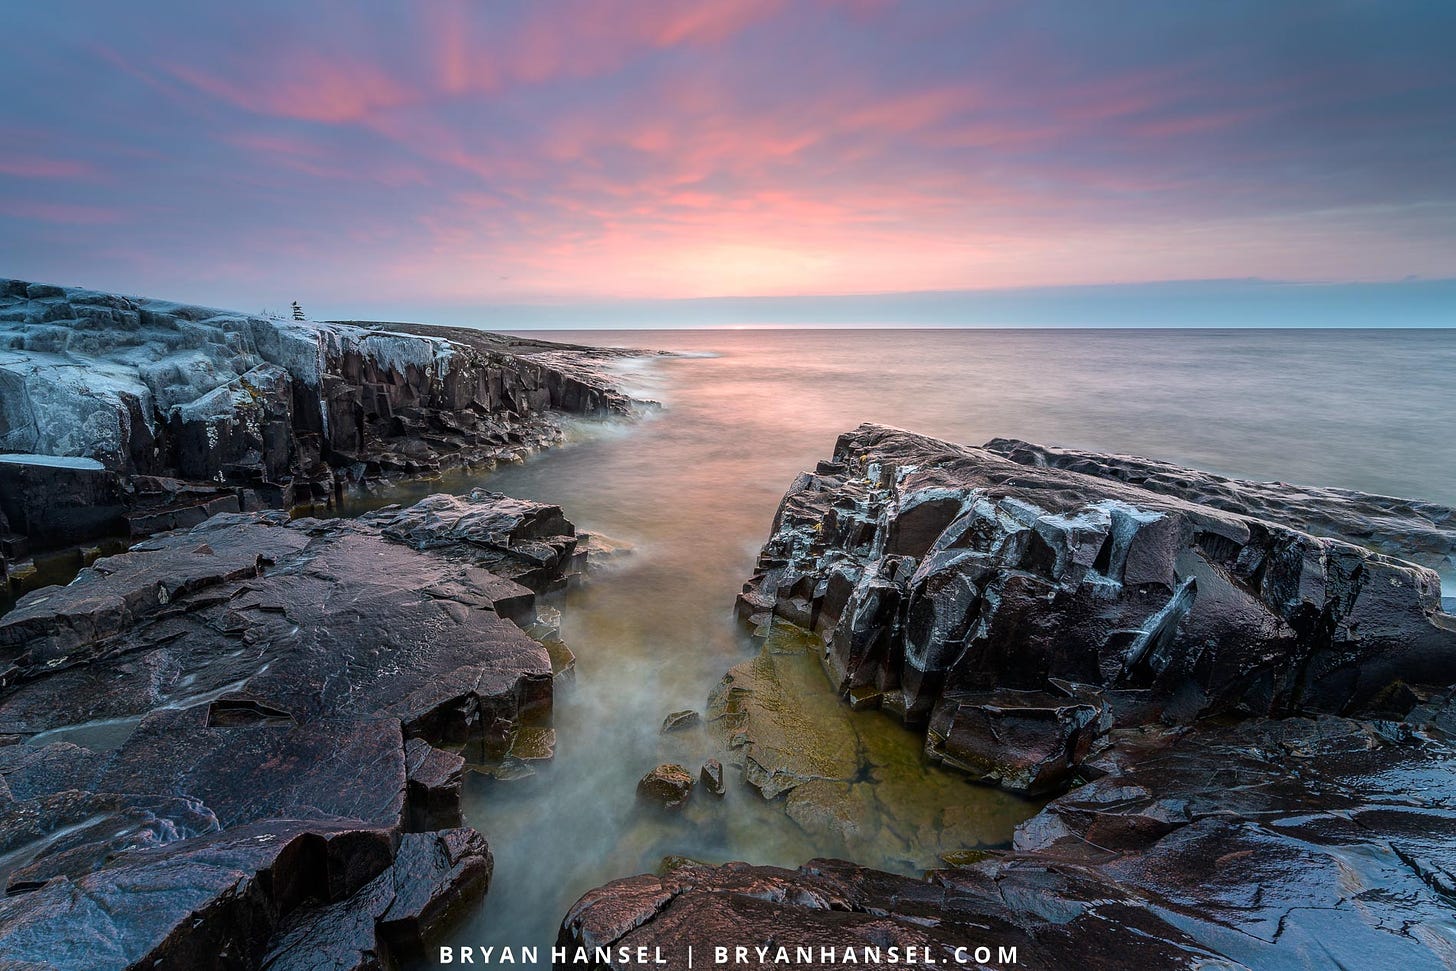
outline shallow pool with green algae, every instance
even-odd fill
[[[834,692],[821,665],[822,641],[811,633],[778,620],[770,627],[758,656],[733,668],[714,692],[709,708],[709,723],[732,752],[727,760],[742,768],[744,779],[768,800],[781,801],[786,814],[822,848],[827,843],[837,848],[820,855],[843,855],[858,862],[898,872],[915,872],[960,859],[965,852],[1008,845],[1016,825],[1040,808],[1040,803],[967,781],[966,777],[927,761],[921,736],[881,711],[855,711]]]

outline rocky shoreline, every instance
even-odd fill
[[[0,280],[0,585],[31,586],[32,554],[61,547],[90,547],[83,559],[93,559],[107,539],[133,539],[197,524],[217,513],[331,504],[350,491],[391,479],[432,477],[455,468],[483,468],[522,457],[561,438],[559,416],[626,417],[649,405],[623,394],[603,371],[613,360],[641,352],[563,345],[461,328],[395,323],[288,320],[24,281]]]
[[[460,790],[464,765],[510,760],[515,743],[550,713],[553,679],[570,661],[535,608],[535,595],[566,583],[584,567],[579,537],[558,508],[477,492],[466,498],[437,496],[408,509],[390,508],[353,520],[290,520],[279,512],[223,514],[96,562],[69,585],[32,593],[0,621],[0,661],[5,665],[0,710],[0,967],[376,967],[408,955],[490,883],[491,859],[484,838],[461,823]]]
[[[721,756],[657,766],[637,783],[644,811],[704,818],[730,810],[740,779],[818,841],[905,872],[823,858],[792,869],[669,858],[658,871],[589,890],[564,917],[559,943],[570,948],[659,948],[674,968],[720,944],[785,950],[796,964],[841,966],[819,949],[917,949],[941,962],[1040,968],[1449,966],[1456,891],[1456,619],[1443,611],[1438,573],[1456,563],[1456,513],[1432,503],[1230,479],[1150,461],[997,439],[978,449],[866,424],[788,489],[736,612],[763,640],[760,656],[731,669],[704,709],[668,712],[663,738],[714,737]],[[490,887],[491,847],[462,817],[463,773],[474,768],[507,780],[553,753],[552,697],[575,662],[541,596],[573,584],[612,545],[580,533],[559,507],[478,490],[331,520],[298,513],[374,483],[514,460],[560,437],[559,416],[630,417],[643,405],[612,386],[602,367],[624,353],[419,325],[279,320],[11,281],[0,284],[0,553],[24,572],[28,550],[124,534],[126,549],[89,560],[70,583],[29,591],[0,622],[0,969],[93,967],[386,968],[408,963]],[[904,746],[859,731],[848,714],[879,708]],[[922,877],[905,875],[920,850],[941,862]]]
[[[813,860],[796,869],[677,861],[664,872],[616,881],[585,894],[564,920],[562,945],[662,949],[674,967],[727,941],[810,966],[839,966],[819,948],[922,948],[937,961],[999,967],[1013,948],[1020,967],[1177,967],[1448,966],[1456,942],[1448,929],[1456,895],[1456,761],[1456,619],[1442,611],[1435,572],[1387,554],[1408,548],[1429,564],[1451,562],[1450,509],[1362,495],[1242,483],[1127,457],[1065,452],[999,439],[978,450],[871,424],[841,437],[833,457],[792,484],[738,611],[762,633],[799,629],[822,645],[823,668],[847,705],[878,705],[925,735],[925,753],[987,783],[1023,792],[1062,793],[1017,830],[1011,849],[968,854],[919,880],[836,860]],[[768,795],[799,784],[805,753],[740,737],[744,775]]]
[[[0,621],[0,967],[373,968],[406,961],[487,890],[493,866],[487,841],[462,821],[461,786],[467,765],[500,771],[550,755],[553,684],[575,661],[539,597],[581,577],[590,550],[611,548],[579,533],[558,507],[477,491],[341,519],[294,518],[300,509],[334,502],[347,490],[515,460],[562,438],[560,415],[633,418],[643,406],[610,383],[604,368],[631,352],[563,345],[427,325],[289,321],[7,280],[0,294],[0,573],[24,584],[32,550],[93,544],[74,580],[26,593]]]

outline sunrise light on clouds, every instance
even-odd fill
[[[247,305],[272,292],[342,308],[420,300],[438,304],[892,292],[1251,277],[1337,282],[1456,276],[1456,125],[1431,125],[1431,117],[1456,117],[1453,8],[1440,4],[1054,5],[733,0],[686,4],[576,0],[557,3],[334,4],[299,15],[292,4],[175,5],[164,15],[134,16],[124,4],[72,3],[9,8],[0,42],[5,142],[0,147],[0,252],[10,274]]]

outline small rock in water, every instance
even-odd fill
[[[725,788],[722,763],[716,759],[709,759],[702,766],[700,772],[700,778],[707,790],[715,795],[722,796],[725,792]]]
[[[596,533],[580,533],[578,549],[587,554],[589,563],[599,563],[610,560],[615,560],[633,553],[635,549],[633,544],[624,540],[609,538]]]
[[[681,764],[667,763],[656,767],[639,781],[637,789],[638,797],[666,809],[677,809],[686,803],[694,785],[694,779]]]
[[[702,719],[696,710],[680,710],[671,713],[664,719],[661,729],[661,733],[667,733],[697,725]]]

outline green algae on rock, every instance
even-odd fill
[[[930,763],[919,737],[880,712],[853,710],[834,693],[820,662],[824,642],[816,636],[782,620],[769,625],[760,654],[729,671],[710,699],[708,720],[718,730],[748,782],[770,801],[783,796],[783,809],[808,836],[828,839],[849,856],[901,872],[915,872],[942,863],[946,855],[973,849],[1009,845],[1015,826],[1038,810],[1039,803],[971,783],[963,776]]]

